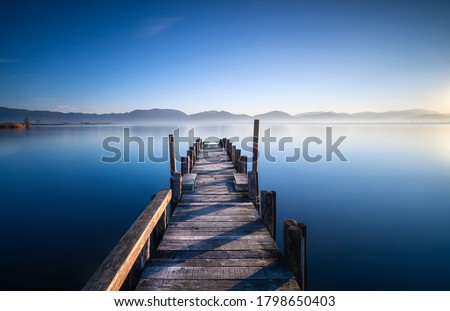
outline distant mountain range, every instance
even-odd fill
[[[45,111],[38,111],[0,107],[0,122],[20,122],[27,118],[34,124],[91,123],[139,123],[186,122],[212,123],[235,122],[249,122],[253,119],[259,119],[263,121],[271,122],[311,123],[320,122],[343,123],[367,122],[366,123],[382,122],[387,123],[401,122],[406,123],[450,123],[450,114],[444,114],[429,110],[419,109],[379,112],[341,113],[330,111],[309,112],[293,115],[280,111],[272,111],[267,113],[251,116],[244,114],[235,114],[224,111],[208,111],[192,114],[187,114],[178,110],[166,109],[135,110],[130,112],[122,113],[92,114],[94,113],[68,113]]]

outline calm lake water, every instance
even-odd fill
[[[292,137],[293,141],[282,152],[274,142],[269,150],[277,162],[271,162],[263,156],[260,160],[260,190],[277,190],[277,244],[282,245],[282,219],[293,218],[308,225],[308,257],[309,289],[314,290],[450,290],[450,125],[313,125],[265,124],[261,123],[261,134],[269,128],[278,141],[283,137]],[[132,144],[130,163],[101,163],[101,157],[114,155],[101,147],[104,137],[117,136],[123,141],[123,126],[66,126],[62,127],[35,127],[28,131],[0,130],[0,242],[2,249],[0,260],[1,279],[0,290],[79,290],[159,189],[169,188],[169,163],[139,162],[137,143]],[[285,157],[293,154],[293,148],[302,147],[302,140],[313,135],[325,141],[326,126],[332,126],[334,142],[339,136],[347,136],[339,148],[348,161],[342,162],[334,155],[332,161],[307,162],[303,159],[286,164]],[[244,137],[252,134],[252,125],[195,125],[195,136]],[[154,136],[156,155],[161,155],[161,139],[179,126],[132,126],[130,134],[143,138]],[[315,146],[311,145],[310,155],[325,154],[325,144]],[[194,126],[184,126],[179,128],[183,136]],[[187,144],[180,147],[184,155]],[[122,144],[110,144],[122,149]],[[261,153],[266,151],[262,144]]]

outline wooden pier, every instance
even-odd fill
[[[181,172],[177,172],[173,136],[169,137],[171,157],[171,190],[160,191],[86,284],[83,290],[200,290],[306,290],[306,230],[304,225],[293,220],[284,220],[284,238],[285,256],[282,255],[274,241],[276,232],[276,194],[272,191],[262,191],[260,196],[251,194],[257,193],[257,166],[254,162],[252,171],[247,174],[246,157],[225,139],[218,142],[202,142],[199,138],[181,160]],[[261,208],[262,218],[259,213],[259,204]]]

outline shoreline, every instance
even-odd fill
[[[0,125],[0,129],[27,129],[27,125],[23,123],[15,122],[1,122]]]

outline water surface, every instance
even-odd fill
[[[268,127],[279,142],[282,137],[292,137],[293,141],[282,152],[276,143],[271,144],[270,151],[276,162],[260,157],[260,189],[277,190],[277,243],[282,246],[282,220],[290,217],[308,225],[308,258],[309,288],[315,290],[450,290],[450,225],[450,190],[450,125],[322,125],[266,124],[261,123],[261,135]],[[35,127],[28,131],[0,130],[0,241],[3,248],[0,264],[2,276],[1,290],[79,290],[158,190],[169,187],[169,163],[139,162],[137,143],[132,143],[130,163],[119,162],[107,164],[100,161],[103,155],[112,156],[102,148],[103,138],[114,135],[123,139],[123,126],[66,126],[62,127]],[[347,136],[340,148],[348,161],[342,162],[335,155],[332,161],[307,162],[303,159],[288,164],[284,159],[308,137],[315,136],[325,141],[326,126],[333,127],[333,137]],[[243,137],[252,134],[252,125],[203,125],[194,127],[196,136]],[[162,138],[179,126],[132,126],[130,134],[144,139],[148,136],[154,137],[156,155],[161,155]],[[325,145],[311,145],[310,155],[325,154]],[[182,135],[195,126],[184,126],[179,128]],[[262,155],[269,147],[261,144]],[[187,144],[183,144],[180,151],[184,154]]]

